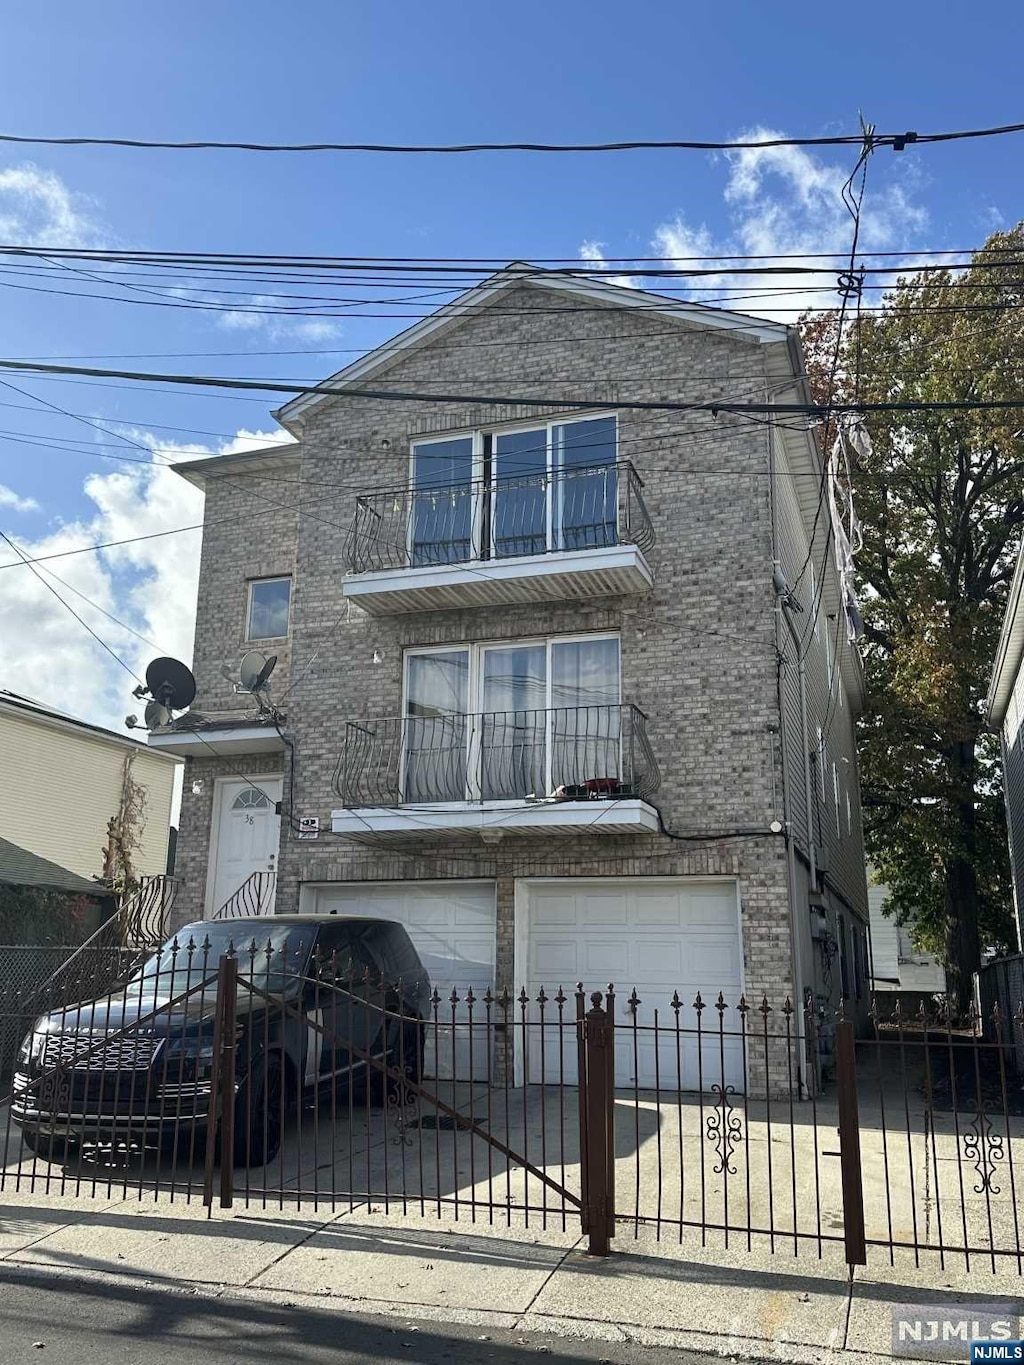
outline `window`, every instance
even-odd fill
[[[829,687],[830,698],[834,679],[834,666],[832,630],[832,623],[831,618],[826,623],[826,628],[824,633],[827,676]]]
[[[824,802],[826,795],[826,767],[824,735],[820,725],[817,729],[817,741],[818,761],[821,795],[822,802]]]
[[[813,624],[815,638],[820,638],[821,624],[821,606],[817,599],[817,583],[813,559],[808,559],[809,577],[809,610]]]
[[[247,810],[269,808],[272,803],[265,792],[255,787],[247,787],[237,794],[232,803],[232,810]]]
[[[850,793],[847,791],[845,796],[847,835],[852,837],[852,811]]]
[[[849,945],[846,922],[843,916],[838,916],[838,942],[841,984],[841,998],[847,1001],[850,997],[850,978]]]
[[[406,654],[403,793],[407,802],[519,799],[547,795],[562,786],[617,787],[621,773],[621,718],[618,638],[612,635],[474,645]]]
[[[552,423],[512,431],[480,432],[467,436],[417,442],[412,446],[413,487],[409,534],[410,561],[414,566],[534,555],[557,551],[597,548],[618,544],[617,420],[613,415]]]
[[[840,808],[840,796],[837,764],[833,761],[832,771],[834,802],[836,829],[837,838],[841,837]]]
[[[291,579],[287,577],[255,580],[249,583],[249,589],[246,638],[251,640],[283,637],[288,634]]]

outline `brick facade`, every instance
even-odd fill
[[[511,986],[515,879],[532,876],[727,876],[739,879],[748,996],[780,1003],[793,992],[786,840],[767,831],[784,814],[783,783],[802,791],[802,769],[783,774],[781,728],[792,721],[780,711],[767,428],[724,414],[619,410],[620,457],[634,462],[658,539],[648,555],[655,584],[649,595],[372,618],[342,598],[355,491],[407,484],[409,438],[543,417],[542,409],[348,398],[326,399],[307,413],[295,455],[282,456],[281,472],[209,478],[195,660],[201,709],[234,710],[221,669],[237,665],[247,577],[293,573],[291,633],[274,681],[294,750],[294,768],[283,754],[188,762],[179,837],[180,914],[202,913],[214,775],[285,771],[278,908],[296,909],[302,883],[336,880],[497,879],[499,985]],[[602,835],[507,837],[496,847],[469,840],[383,849],[330,834],[331,811],[341,804],[332,784],[348,719],[402,714],[402,652],[410,646],[586,632],[615,631],[621,635],[622,699],[644,709],[662,780],[655,799],[666,827],[686,839]],[[584,308],[569,296],[520,284],[411,351],[399,353],[371,379],[377,388],[415,391],[440,382],[450,392],[569,394],[609,406],[623,400],[763,401],[770,390],[765,346],[740,333],[598,304]],[[853,757],[849,778],[856,835],[835,855],[848,883],[836,882],[837,903],[855,903],[860,824]],[[315,843],[297,840],[297,818],[316,815],[323,832]],[[853,756],[849,701],[839,728],[844,759]],[[807,815],[793,827],[801,858],[808,846]],[[789,557],[805,558],[805,529]]]

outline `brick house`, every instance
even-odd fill
[[[244,884],[271,909],[384,915],[406,923],[439,988],[618,986],[651,1005],[724,994],[726,1001],[844,996],[867,1007],[867,899],[853,725],[863,695],[860,663],[846,635],[816,441],[799,420],[781,424],[642,404],[807,401],[798,339],[786,326],[580,278],[513,265],[277,412],[294,443],[177,466],[207,496],[194,660],[199,692],[192,710],[150,741],[187,759],[178,853],[180,915],[211,915]],[[231,687],[241,654],[252,646],[279,656],[270,692],[277,723]]]

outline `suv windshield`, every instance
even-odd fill
[[[280,993],[294,988],[306,968],[316,933],[312,925],[254,925],[250,922],[202,922],[186,925],[151,958],[135,978],[146,993],[169,999],[215,975],[221,956],[232,950],[237,960],[239,977],[251,980],[263,990]]]

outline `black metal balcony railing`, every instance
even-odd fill
[[[472,480],[452,486],[369,492],[358,497],[350,541],[349,565],[354,573],[390,569],[520,557],[563,551],[580,551],[631,543],[646,551],[654,544],[654,531],[642,492],[643,484],[632,464],[625,462],[562,469],[546,472]]]
[[[620,704],[466,714],[444,714],[349,721],[334,784],[345,807],[393,807],[411,803],[467,802],[555,797],[567,800],[646,798],[659,786],[660,774],[647,736],[645,714],[633,705]]]

